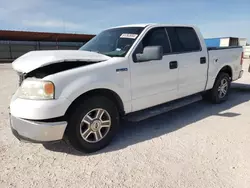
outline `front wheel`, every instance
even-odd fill
[[[69,116],[68,125],[66,131],[66,138],[69,143],[76,149],[82,152],[88,153],[97,151],[107,146],[111,142],[115,135],[118,129],[119,125],[119,114],[116,105],[112,101],[105,97],[100,96],[96,96],[83,100],[83,102],[74,108],[71,112]]]

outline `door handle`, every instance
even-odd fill
[[[176,61],[171,61],[169,64],[169,68],[172,69],[176,69],[178,66],[178,62]]]
[[[206,62],[206,57],[201,57],[200,60],[200,64],[205,64]]]

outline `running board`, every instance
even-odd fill
[[[126,115],[124,118],[129,121],[136,122],[162,114],[178,108],[191,104],[198,101],[202,100],[202,98],[201,94],[196,94],[184,98],[175,100],[164,104],[158,105],[154,107],[149,108],[144,110],[139,111]]]

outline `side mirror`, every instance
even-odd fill
[[[162,46],[148,46],[143,49],[143,53],[141,54],[136,54],[136,62],[142,62],[154,60],[161,60],[163,56],[163,50]]]

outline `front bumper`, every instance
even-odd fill
[[[21,118],[22,119],[39,120],[50,119],[64,116],[71,103],[68,99],[62,98],[55,100],[35,100],[21,99],[16,97],[16,95],[13,95],[10,105],[10,112],[12,116]],[[25,110],[22,109],[25,107]]]
[[[25,120],[20,118],[14,117],[14,116],[10,114],[10,122],[12,133],[20,140],[22,140],[35,143],[42,143],[46,142],[57,141],[62,139],[67,125],[67,121],[55,122],[41,122],[29,120]]]

